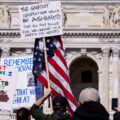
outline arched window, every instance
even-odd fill
[[[81,81],[84,83],[88,82],[92,82],[92,72],[90,71],[83,71],[81,74]]]

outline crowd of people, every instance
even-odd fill
[[[53,102],[53,111],[55,111],[51,114],[45,114],[39,110],[39,107],[43,104],[45,100],[49,98],[49,97],[52,93],[52,90],[48,89],[47,88],[46,93],[31,106],[30,110],[24,107],[19,109],[16,114],[16,120],[31,120],[31,116],[36,120],[109,120],[109,114],[105,108],[100,102],[100,97],[98,91],[94,88],[86,88],[82,90],[79,96],[79,100],[77,108],[73,113],[72,118],[70,115],[68,109],[68,102],[66,98],[62,96],[58,96],[54,98],[52,102]],[[113,115],[113,120],[120,120],[120,108],[118,107],[116,108],[114,108],[115,113]]]

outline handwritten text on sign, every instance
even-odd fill
[[[35,86],[34,77],[32,74],[33,59],[33,55],[32,54],[30,55],[14,57],[10,56],[12,57],[2,58],[2,60],[1,61],[3,66],[0,67],[0,75],[5,74],[10,76],[12,74],[13,76],[13,73],[9,73],[12,71],[5,72],[7,71],[5,71],[7,67],[12,67],[16,68],[16,72],[19,74],[17,74],[16,87],[14,94],[13,98],[14,96],[12,103],[13,101],[13,109],[17,109],[21,107],[25,107],[30,108],[32,105],[36,100],[36,98],[40,98],[42,95],[43,91],[42,87],[40,83],[37,83],[37,86]],[[0,87],[3,91],[4,88],[6,88],[7,82],[1,82]],[[1,79],[3,78],[1,77],[0,77]]]
[[[19,7],[20,18],[21,32],[21,37],[25,39],[30,38],[36,38],[52,36],[57,35],[61,35],[62,33],[62,22],[61,7],[61,3],[57,1],[58,2],[52,2],[40,4],[35,5],[23,6]]]

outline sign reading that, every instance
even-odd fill
[[[35,38],[46,37],[50,36],[61,35],[63,31],[62,30],[62,22],[61,7],[61,3],[59,1],[46,3],[41,4],[31,5],[23,6],[19,7],[20,20],[21,32],[21,37],[24,39]]]
[[[17,75],[17,70],[14,68],[8,67],[4,65],[0,65],[0,109],[5,110],[12,110],[12,107],[14,95],[16,83]]]
[[[1,74],[4,74],[4,69],[7,67],[14,67],[16,68],[18,73],[17,76],[16,89],[14,94],[13,103],[13,109],[17,109],[21,107],[25,107],[30,108],[34,102],[35,102],[37,97],[40,98],[42,95],[42,85],[36,84],[40,86],[38,87],[39,86],[35,86],[34,76],[32,74],[33,55],[28,55],[30,56],[24,56],[3,58],[2,59],[1,61],[4,66],[1,67],[2,71],[1,69]],[[3,86],[2,83],[0,87],[2,88],[8,83],[3,83]],[[9,71],[9,75],[11,75],[10,73]]]

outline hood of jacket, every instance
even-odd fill
[[[100,103],[92,101],[93,102],[86,102],[76,109],[76,110],[73,115],[75,117],[72,117],[76,119],[74,120],[109,120],[109,115],[105,108]]]

